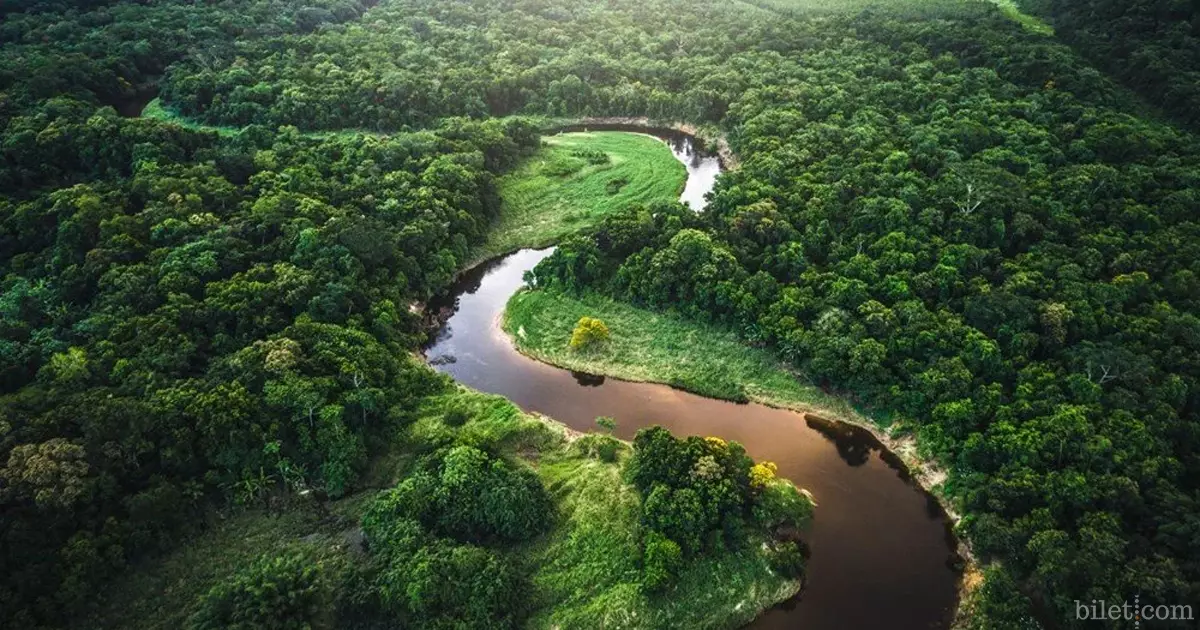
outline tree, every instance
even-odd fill
[[[255,630],[306,628],[326,625],[329,603],[320,562],[314,562],[298,553],[290,553],[279,556],[264,556],[213,587],[199,599],[194,612],[186,624],[189,630],[214,630],[218,629]]]
[[[572,350],[581,350],[597,347],[610,339],[610,332],[605,323],[600,319],[584,316],[577,323],[573,331],[569,344]]]
[[[0,478],[6,482],[0,497],[7,501],[32,499],[40,509],[68,509],[80,500],[86,498],[91,482],[88,477],[89,469],[84,448],[80,443],[61,438],[53,438],[37,444],[24,444],[14,447],[9,455],[7,466],[0,470]]]

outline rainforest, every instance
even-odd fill
[[[0,628],[332,629],[337,628],[940,628],[1008,630],[1104,627],[1079,603],[1139,601],[1173,611],[1161,627],[1193,627],[1200,588],[1200,7],[1173,0],[0,0]]]

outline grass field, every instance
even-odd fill
[[[538,359],[564,368],[630,380],[663,383],[710,397],[739,401],[750,401],[799,410],[820,410],[848,417],[856,414],[848,403],[794,377],[768,350],[746,346],[732,331],[661,313],[653,312],[592,293],[577,298],[553,290],[519,291],[507,304],[503,325],[521,351]],[[611,332],[610,340],[594,348],[574,351],[567,346],[575,323],[584,315],[603,319]]]
[[[392,487],[408,472],[414,450],[435,444],[466,443],[514,457],[536,470],[555,503],[555,525],[549,533],[509,552],[518,565],[530,571],[532,615],[525,625],[534,628],[659,628],[663,627],[734,628],[745,624],[762,611],[796,593],[800,583],[772,574],[758,539],[748,539],[740,549],[703,557],[687,563],[674,588],[651,598],[640,591],[640,500],[635,489],[623,480],[621,465],[630,452],[625,445],[616,463],[603,462],[573,447],[570,432],[562,425],[526,414],[502,397],[461,389],[427,400],[417,421],[396,439],[394,451],[378,458],[366,477],[371,486],[329,505],[329,515],[293,505],[274,515],[260,508],[215,514],[206,530],[167,554],[130,569],[106,590],[106,601],[77,627],[93,628],[173,630],[184,626],[198,597],[223,578],[262,555],[294,550],[325,566],[333,576],[366,559],[356,549],[359,518],[380,487]],[[471,419],[459,427],[443,422],[450,410],[465,411]]]
[[[592,225],[605,215],[633,203],[677,200],[686,180],[686,169],[671,153],[665,143],[649,135],[623,132],[577,132],[545,136],[541,148],[512,172],[500,178],[499,187],[502,203],[501,217],[474,258],[480,260],[521,248],[546,246],[577,230]],[[595,163],[580,155],[586,152],[595,157]]]

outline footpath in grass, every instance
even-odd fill
[[[733,332],[726,329],[636,307],[592,292],[578,297],[546,289],[516,292],[507,305],[502,325],[520,351],[539,360],[573,370],[637,381],[662,383],[710,397],[739,401],[751,401],[803,411],[826,410],[847,418],[856,414],[849,404],[795,378],[770,351],[745,345]],[[601,318],[611,333],[609,340],[581,350],[570,349],[569,342],[575,324],[582,316]]]
[[[547,246],[578,230],[594,224],[605,215],[634,203],[677,200],[686,180],[686,170],[661,140],[645,134],[622,132],[574,132],[544,136],[542,148],[498,181],[502,205],[501,215],[488,240],[474,256],[480,260],[521,248]]]

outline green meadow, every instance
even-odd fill
[[[499,191],[503,200],[501,214],[487,241],[477,252],[476,259],[481,260],[521,248],[547,246],[576,231],[594,224],[603,216],[634,203],[677,200],[686,180],[686,170],[661,140],[646,134],[622,132],[573,132],[544,136],[541,148],[510,173],[499,178]]]

